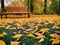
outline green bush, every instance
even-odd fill
[[[51,0],[51,6],[50,4],[49,8],[52,12],[57,13],[58,7],[58,1],[57,0],[53,0],[52,2]]]

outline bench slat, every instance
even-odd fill
[[[2,12],[4,13],[0,13],[3,14],[28,14],[28,12]]]
[[[6,7],[6,11],[9,12],[28,12],[28,7]]]

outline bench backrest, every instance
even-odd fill
[[[28,7],[6,7],[6,11],[9,12],[28,12]]]

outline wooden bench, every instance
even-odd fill
[[[28,14],[28,17],[30,17],[29,10],[28,12],[28,7],[6,7],[6,11],[4,11],[0,13],[2,19],[3,15],[6,15],[6,19],[7,17],[7,15],[11,15],[11,14],[14,15],[24,14]]]

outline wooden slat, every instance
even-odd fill
[[[6,11],[9,12],[28,12],[28,7],[6,7]]]

